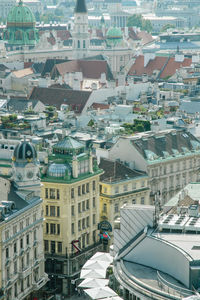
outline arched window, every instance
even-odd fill
[[[80,40],[78,40],[78,48],[80,48]]]
[[[83,42],[83,48],[86,48],[86,44],[84,39]]]

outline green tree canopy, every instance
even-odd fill
[[[161,28],[161,32],[165,32],[169,29],[171,28],[175,28],[175,25],[171,24],[167,24],[165,25]]]
[[[138,27],[142,30],[144,30],[148,32],[151,32],[152,30],[152,25],[150,21],[149,20],[145,20],[142,16],[141,14],[133,14],[133,15],[129,17],[127,21],[127,25],[128,27],[132,27],[133,26]]]

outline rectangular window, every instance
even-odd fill
[[[78,230],[81,231],[81,221],[79,219],[78,224]]]
[[[145,198],[143,197],[141,197],[141,204],[144,204],[145,200]]]
[[[10,271],[9,267],[7,267],[6,272],[6,276],[7,282],[10,278]]]
[[[86,219],[86,226],[89,227],[89,215]]]
[[[27,218],[26,221],[26,226],[29,226],[29,218]]]
[[[115,194],[119,193],[119,187],[117,185],[115,188]]]
[[[27,253],[26,258],[26,262],[28,267],[30,262],[30,257],[29,253]]]
[[[114,210],[116,214],[117,213],[119,212],[119,204],[115,204]]]
[[[85,229],[85,218],[83,218],[82,221],[82,229]]]
[[[16,275],[17,271],[17,260],[15,260],[14,263],[14,272]]]
[[[49,250],[49,241],[48,240],[44,240],[44,248],[45,252],[48,252]]]
[[[50,216],[51,216],[55,217],[55,206],[50,206]]]
[[[6,230],[5,233],[5,238],[6,240],[9,239],[9,230]]]
[[[45,198],[49,199],[48,198],[48,188],[45,188]]]
[[[97,198],[93,197],[93,208],[97,207],[96,206],[96,199]]]
[[[74,196],[74,188],[72,188],[71,191],[71,197],[73,200]]]
[[[78,203],[78,213],[81,213],[81,203]]]
[[[89,199],[87,199],[86,202],[86,208],[88,211],[89,207]]]
[[[74,223],[72,223],[71,226],[71,232],[73,235],[75,231],[74,228]]]
[[[20,224],[20,230],[23,230],[23,221],[21,221]]]
[[[74,216],[75,215],[74,210],[74,205],[72,205],[71,208],[71,215]]]
[[[50,233],[49,232],[49,225],[50,224],[46,223],[46,234]]]
[[[49,212],[49,208],[47,204],[46,206],[46,216],[48,216]]]
[[[15,254],[17,251],[17,243],[15,242],[13,246],[14,252]]]
[[[94,230],[93,233],[93,241],[95,244],[96,240],[96,230]]]
[[[60,217],[60,207],[57,207],[57,217]]]
[[[128,185],[124,185],[123,188],[124,192],[128,191]]]
[[[86,236],[86,242],[88,246],[89,243],[89,232]]]
[[[24,257],[22,257],[21,260],[21,269],[24,270]]]
[[[35,212],[33,215],[33,222],[37,221],[36,220],[36,218],[37,216]]]
[[[29,234],[27,234],[26,237],[26,243],[28,246],[30,241],[29,238]]]
[[[55,241],[51,241],[51,253],[55,253]]]
[[[62,253],[62,242],[58,242],[57,247],[59,248],[57,248],[59,253]]]
[[[78,196],[81,196],[81,186],[78,186]]]
[[[85,194],[85,184],[83,184],[82,187],[82,194]]]
[[[96,224],[96,216],[97,215],[93,214],[93,225]]]
[[[23,239],[21,237],[20,242],[20,247],[22,250],[23,246]]]
[[[132,204],[136,204],[136,199],[132,199]]]
[[[50,199],[55,199],[55,189],[50,189]]]
[[[38,240],[37,239],[37,232],[38,231],[34,230],[34,241]]]
[[[16,234],[17,232],[17,225],[14,225],[13,228],[13,234]]]
[[[96,182],[94,180],[92,184],[93,186],[93,191],[97,190],[96,189]]]
[[[83,201],[82,204],[82,211],[85,211],[85,201]]]
[[[30,275],[28,275],[27,278],[27,287],[30,287]]]
[[[25,291],[24,290],[24,283],[22,278],[21,283],[21,292]]]
[[[86,193],[89,193],[89,183],[87,183],[86,186]]]
[[[17,289],[17,281],[14,285],[14,295],[16,298],[18,294]]]
[[[57,224],[57,235],[60,235],[60,224]]]
[[[57,190],[57,200],[61,199],[60,198],[60,192],[58,188]]]
[[[141,186],[141,187],[145,187],[145,181],[142,181]]]
[[[103,206],[103,212],[106,213],[107,213],[107,204],[104,203]]]
[[[34,251],[34,258],[36,261],[37,257],[37,248],[35,248]]]
[[[6,251],[6,258],[9,258],[9,248],[7,246]]]
[[[51,223],[50,226],[50,234],[56,234],[56,228],[55,224]]]

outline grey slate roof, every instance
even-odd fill
[[[85,0],[77,0],[76,3],[75,9],[75,13],[87,13],[87,10]]]
[[[117,161],[113,161],[105,158],[101,158],[99,166],[99,168],[104,170],[104,175],[103,173],[100,177],[100,180],[104,181],[113,182],[124,180],[131,179],[141,176],[145,176],[148,175],[144,172],[133,170],[121,163]]]
[[[134,147],[138,150],[145,159],[149,160],[153,160],[157,158],[166,158],[169,156],[179,155],[185,153],[190,152],[194,150],[200,149],[200,143],[198,139],[194,137],[191,133],[184,130],[174,130],[170,131],[164,131],[157,134],[148,134],[141,138],[137,139],[132,139],[131,142]]]

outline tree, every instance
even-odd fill
[[[150,21],[149,20],[145,20],[142,16],[141,14],[133,14],[133,15],[129,17],[127,21],[127,25],[128,27],[132,27],[133,26],[138,27],[142,30],[144,30],[148,32],[151,32],[152,30],[152,25]]]
[[[94,122],[92,118],[88,123],[87,126],[92,127],[94,126]]]
[[[161,32],[165,32],[169,29],[171,28],[175,28],[175,25],[171,24],[167,24],[165,25],[161,28]]]

